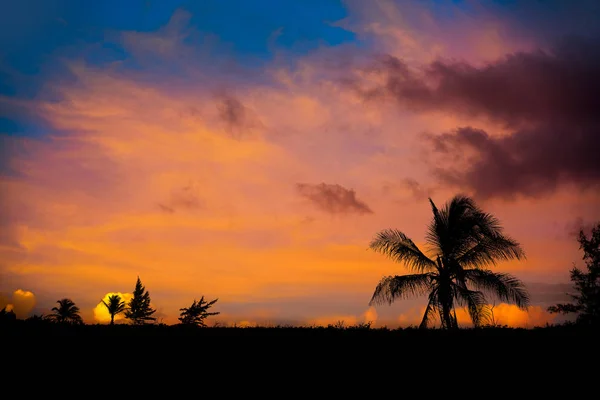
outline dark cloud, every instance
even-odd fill
[[[589,237],[591,234],[593,229],[600,221],[595,221],[585,220],[581,217],[577,217],[572,221],[568,222],[565,227],[565,230],[568,237],[574,240],[578,240],[581,231],[585,235]]]
[[[428,137],[438,155],[438,160],[450,159],[451,166],[434,167],[434,172],[441,181],[451,185],[471,187],[480,198],[499,197],[510,198],[517,194],[534,197],[551,192],[560,184],[565,183],[577,184],[581,189],[600,185],[600,174],[599,141],[594,132],[577,132],[577,128],[544,127],[515,131],[511,136],[493,137],[484,131],[468,127],[459,128],[451,132]]]
[[[568,303],[572,301],[571,297],[568,295],[575,293],[573,285],[569,283],[548,283],[526,282],[526,286],[531,298],[531,304],[545,307],[559,303]]]
[[[516,53],[494,63],[483,66],[475,66],[460,62],[438,61],[430,64],[421,71],[410,70],[400,59],[388,56],[378,62],[370,71],[385,77],[385,84],[377,87],[364,88],[360,82],[352,81],[353,87],[367,99],[392,98],[404,107],[417,111],[439,110],[475,116],[483,116],[499,122],[512,132],[506,136],[493,136],[480,129],[465,127],[437,136],[428,136],[435,152],[462,158],[465,147],[475,152],[470,162],[455,168],[437,169],[439,177],[458,185],[467,185],[483,197],[510,197],[516,194],[535,196],[548,192],[564,182],[574,183],[583,188],[600,184],[600,117],[596,99],[600,90],[600,41],[593,39],[572,38],[564,40],[550,52]]]
[[[397,182],[385,182],[381,189],[383,195],[394,197],[398,202],[413,201],[415,200],[419,201],[426,200],[435,192],[435,188],[423,184],[412,178],[405,178]]]
[[[225,130],[234,138],[239,139],[249,134],[252,129],[260,127],[261,124],[254,112],[250,109],[242,104],[237,98],[229,95],[222,96],[217,104],[217,108],[219,116],[225,127]]]
[[[361,214],[368,214],[373,212],[367,204],[357,199],[355,191],[351,189],[347,189],[340,185],[336,184],[328,184],[324,183],[316,184],[297,183],[296,188],[301,196],[311,201],[316,207],[322,211],[333,214],[348,214],[352,213]]]
[[[245,119],[245,108],[240,101],[233,97],[225,97],[218,105],[219,115],[225,123],[231,126],[243,126]]]
[[[481,4],[487,11],[495,15],[507,24],[506,29],[516,37],[533,37],[537,42],[548,43],[567,34],[587,35],[600,33],[600,3],[596,0],[546,0],[542,1],[536,0],[527,0],[511,1],[495,0],[491,2],[486,1]]]
[[[161,203],[158,203],[158,206],[160,210],[166,213],[172,214],[176,211],[171,207],[168,206]]]
[[[414,179],[410,178],[405,178],[402,182],[403,186],[410,191],[414,199],[421,200],[429,198],[432,194],[434,190],[431,188],[425,187]]]
[[[564,41],[551,52],[518,53],[509,55],[495,63],[480,67],[460,62],[437,61],[428,65],[419,73],[411,69],[401,60],[391,56],[385,56],[370,69],[374,73],[386,75],[385,85],[373,88],[358,88],[365,97],[390,96],[406,107],[424,110],[445,110],[491,117],[510,126],[520,126],[529,122],[541,122],[549,119],[554,123],[569,123],[580,120],[599,122],[595,100],[600,86],[600,52],[597,40],[585,39],[571,39]]]

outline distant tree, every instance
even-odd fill
[[[113,294],[108,297],[108,303],[103,300],[101,301],[105,306],[111,317],[110,325],[114,325],[114,320],[115,316],[125,311],[126,309],[126,305],[119,295]]]
[[[59,305],[58,307],[54,307],[51,309],[52,313],[45,316],[45,319],[55,322],[61,323],[74,324],[83,324],[83,320],[79,314],[80,310],[70,298],[64,298],[57,301]]]
[[[6,305],[1,311],[0,309],[0,323],[7,323],[12,322],[17,320],[16,315],[12,309],[8,310]]]
[[[431,258],[426,255],[403,232],[393,229],[389,229],[379,232],[370,244],[370,248],[383,254],[395,261],[403,262],[416,273],[408,275],[383,277],[377,286],[369,304],[392,303],[395,299],[415,295],[428,295],[428,301],[420,327],[426,328],[430,320],[439,314],[442,328],[450,329],[458,327],[455,306],[466,306],[474,326],[480,325],[489,312],[488,300],[484,292],[506,302],[515,303],[519,308],[526,309],[529,301],[529,296],[522,282],[509,274],[492,272],[485,267],[494,265],[499,260],[521,259],[525,257],[524,252],[517,241],[503,234],[499,221],[492,215],[482,211],[470,197],[457,195],[440,210],[430,198],[433,217],[428,229],[426,240],[431,252]]]
[[[589,240],[581,229],[577,240],[581,246],[579,247],[584,253],[582,258],[585,262],[587,269],[587,273],[574,266],[570,272],[570,278],[574,285],[577,294],[568,294],[575,301],[572,303],[558,304],[548,307],[548,312],[566,314],[573,313],[577,314],[576,323],[586,325],[600,325],[600,221],[592,229]]]
[[[189,308],[180,308],[181,313],[178,319],[184,325],[192,325],[204,327],[207,325],[203,322],[207,317],[220,314],[220,312],[208,312],[207,310],[213,306],[219,299],[215,299],[207,303],[204,299],[203,295],[199,301],[194,300],[192,304]]]
[[[138,276],[132,299],[129,301],[128,306],[124,313],[125,317],[130,320],[136,325],[142,325],[149,321],[155,322],[156,318],[151,316],[157,311],[151,307],[151,299],[149,293],[142,284],[140,279]]]
[[[25,321],[29,323],[42,323],[47,322],[47,319],[45,315],[41,314],[34,314],[26,319]]]

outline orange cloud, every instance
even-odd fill
[[[32,292],[20,289],[16,289],[10,297],[0,294],[0,309],[6,307],[6,311],[13,311],[18,319],[24,319],[29,317],[36,304],[36,297]]]
[[[328,315],[307,320],[304,325],[309,326],[321,326],[325,327],[329,326],[344,327],[349,327],[356,326],[363,323],[367,324],[371,323],[372,327],[376,324],[378,316],[377,312],[374,307],[370,307],[361,315]]]
[[[400,314],[397,318],[397,323],[399,327],[417,327],[420,325],[425,310],[425,306],[416,308],[412,308]],[[432,321],[430,325],[434,325],[434,321]],[[390,326],[391,328],[395,328],[397,326]]]
[[[358,323],[358,317],[351,315],[334,315],[332,316],[325,316],[307,321],[307,326],[321,326],[326,327],[330,325],[338,327],[344,327],[353,326]]]
[[[7,305],[7,310],[9,309],[13,311],[18,319],[23,319],[29,317],[36,304],[36,297],[32,292],[20,289],[16,289],[12,294],[12,297]]]
[[[540,306],[531,306],[526,310],[522,310],[513,304],[500,303],[492,308],[492,318],[488,323],[496,325],[513,327],[518,328],[531,328],[543,326],[552,323],[556,316],[549,313]],[[470,319],[466,309],[457,309],[457,318],[460,325],[471,325]]]
[[[367,323],[372,323],[374,326],[377,322],[378,316],[377,310],[373,307],[369,307],[367,311],[364,314],[364,322]]]
[[[556,320],[556,315],[550,314],[542,306],[531,306],[526,310],[522,310],[511,304],[501,303],[493,307],[489,320],[483,322],[484,325],[506,326],[514,328],[531,328],[544,326],[547,324],[551,324]],[[421,322],[425,308],[424,306],[412,308],[406,312],[402,313],[397,319],[399,327],[418,326]],[[456,314],[459,326],[466,327],[472,327],[472,323],[466,308],[456,308]],[[439,326],[439,318],[435,318],[428,326]]]

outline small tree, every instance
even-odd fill
[[[131,320],[134,325],[142,325],[149,321],[155,322],[156,318],[151,316],[157,311],[151,307],[151,301],[149,293],[142,284],[138,275],[138,277],[132,299],[128,302],[128,307],[125,311],[125,317]]]
[[[586,264],[587,273],[573,266],[570,272],[570,277],[578,294],[569,294],[575,303],[558,304],[548,307],[548,312],[566,314],[573,313],[577,314],[577,318],[576,322],[582,324],[592,324],[596,325],[600,324],[600,221],[592,230],[589,240],[581,229],[577,240],[584,253],[583,258]]]
[[[217,315],[221,312],[208,312],[207,310],[215,304],[219,299],[215,299],[207,303],[204,299],[203,295],[199,301],[194,300],[192,304],[189,308],[181,308],[180,311],[182,311],[179,318],[178,318],[181,322],[181,324],[188,325],[192,325],[204,327],[207,325],[203,322],[208,316]]]
[[[108,302],[102,301],[105,306],[111,317],[110,325],[114,325],[114,320],[115,316],[125,311],[126,309],[126,305],[119,295],[113,294],[108,297]]]
[[[7,323],[12,322],[17,320],[16,315],[12,309],[12,308],[7,310],[7,306],[6,306],[1,310],[0,311],[0,323],[4,323],[5,322]]]
[[[52,313],[46,316],[45,319],[55,322],[59,323],[63,323],[77,325],[81,325],[84,323],[83,320],[79,314],[80,310],[70,298],[64,298],[57,301],[59,305],[58,307],[54,307],[51,309]]]

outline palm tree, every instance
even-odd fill
[[[103,300],[101,301],[105,305],[111,317],[110,325],[114,325],[114,319],[116,315],[125,311],[126,307],[125,303],[118,294],[113,294],[108,297],[108,303]]]
[[[56,302],[60,305],[57,307],[53,307],[51,310],[53,313],[46,316],[46,319],[61,323],[78,324],[83,324],[83,320],[79,314],[80,310],[70,298],[64,298]]]
[[[526,309],[529,302],[529,296],[522,282],[510,274],[492,272],[485,267],[495,265],[498,260],[525,259],[525,254],[518,242],[503,234],[499,221],[493,215],[483,212],[471,198],[461,195],[457,195],[441,209],[437,208],[433,201],[429,199],[434,214],[426,235],[429,256],[425,255],[412,240],[399,230],[387,229],[378,233],[370,244],[370,248],[387,256],[395,261],[404,263],[415,274],[383,277],[375,289],[369,305],[386,303],[391,304],[395,299],[428,294],[428,301],[420,327],[426,328],[431,319],[439,315],[443,329],[458,328],[455,306],[466,306],[473,324],[477,327],[487,315],[488,293],[502,301],[515,304],[522,309]]]

